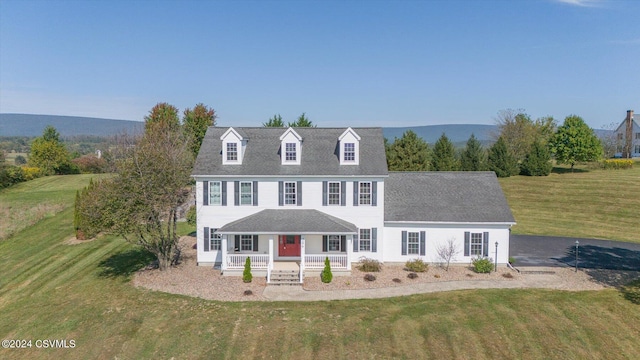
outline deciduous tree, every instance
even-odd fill
[[[151,110],[147,116],[145,116],[145,132],[151,127],[165,127],[170,130],[174,131],[180,129],[180,122],[178,114],[178,109],[174,106],[167,103],[157,103]]]
[[[455,149],[453,145],[446,135],[443,133],[439,139],[435,142],[431,158],[431,170],[436,171],[454,171],[458,169],[458,162],[456,158]]]
[[[429,151],[428,144],[413,131],[409,130],[403,134],[401,138],[395,138],[394,142],[386,146],[387,154],[387,159],[388,169],[392,171],[425,171],[429,169]]]
[[[487,170],[487,159],[486,152],[481,143],[475,138],[473,133],[468,140],[466,144],[465,148],[462,152],[460,162],[462,171],[483,171]]]
[[[35,139],[31,146],[31,151],[29,155],[29,164],[35,167],[39,167],[45,175],[72,173],[69,153],[65,146],[61,142],[59,138],[59,134],[53,126],[47,126],[44,130],[42,136]]]
[[[494,171],[498,177],[509,177],[518,174],[519,171],[517,162],[514,156],[510,152],[503,138],[501,137],[489,148],[488,163],[489,170]]]
[[[563,125],[559,127],[557,131],[550,141],[551,150],[554,155],[557,162],[562,163],[570,164],[573,172],[575,163],[584,162],[597,160],[601,157],[603,152],[601,144],[597,137],[591,128],[586,124],[582,118],[576,115],[571,115],[566,117]]]
[[[539,118],[534,122],[528,114],[522,109],[515,110],[511,109],[507,109],[499,111],[496,120],[499,132],[496,136],[503,138],[509,150],[518,161],[522,161],[529,152],[533,142],[539,140],[544,146],[555,132],[556,124],[554,118],[550,116]]]
[[[216,116],[214,108],[210,108],[199,102],[193,109],[185,108],[183,115],[183,129],[188,139],[190,148],[194,158],[197,157],[199,150],[208,127],[216,125]]]

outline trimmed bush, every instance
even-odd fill
[[[376,279],[376,277],[372,274],[367,274],[364,276],[364,280],[371,282],[371,281],[375,281]]]
[[[330,264],[330,260],[327,256],[325,259],[325,266],[321,274],[321,281],[324,283],[329,283],[331,282],[333,277]]]
[[[357,268],[361,271],[366,272],[380,272],[382,267],[382,264],[377,260],[369,258],[363,257],[362,256],[359,260],[360,264]]]
[[[493,269],[494,266],[491,258],[483,257],[479,257],[472,260],[473,271],[477,273],[490,273]]]
[[[248,283],[252,282],[251,263],[250,257],[247,257],[245,263],[245,265],[243,273],[243,281],[244,283]]]
[[[426,272],[428,269],[428,264],[423,261],[422,259],[416,258],[417,259],[410,260],[405,263],[405,270],[407,270],[413,272]]]

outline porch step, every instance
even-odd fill
[[[272,270],[271,275],[270,284],[277,285],[300,285],[299,270]]]

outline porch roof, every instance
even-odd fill
[[[222,234],[237,234],[241,233],[260,234],[357,234],[357,228],[354,224],[314,209],[266,209],[254,214],[229,223],[218,229],[217,233]]]

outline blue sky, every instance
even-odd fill
[[[70,115],[135,120],[141,120],[157,102],[169,102],[182,110],[201,102],[216,109],[220,126],[259,126],[276,112],[286,120],[293,120],[303,112],[319,126],[404,126],[461,123],[492,124],[499,109],[524,109],[534,118],[551,115],[561,122],[567,114],[581,115],[592,128],[623,120],[628,109],[640,109],[640,1],[587,0],[457,1],[37,1],[0,0],[0,112]]]

